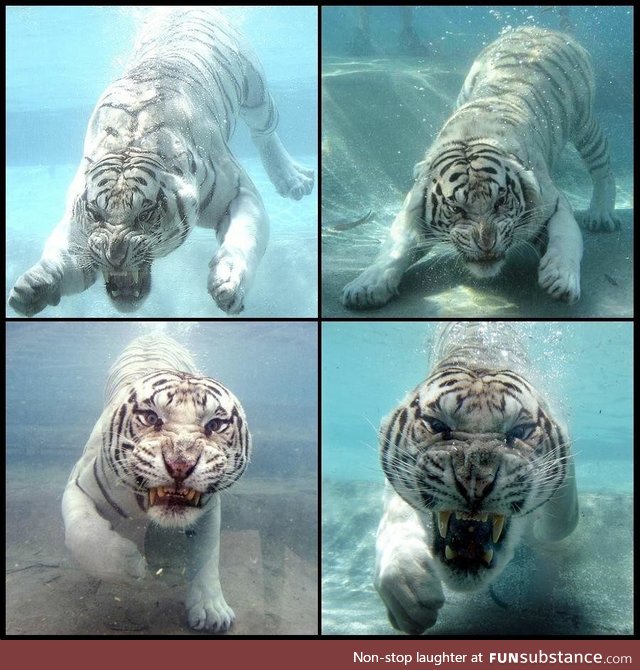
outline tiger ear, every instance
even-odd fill
[[[541,190],[537,179],[532,169],[526,167],[519,157],[512,153],[505,154],[512,167],[520,177],[525,190],[525,197],[527,201],[538,200],[541,196]]]
[[[427,169],[428,163],[426,159],[425,159],[417,163],[416,163],[413,169],[413,175],[414,181],[424,177],[428,171]]]

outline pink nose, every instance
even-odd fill
[[[164,458],[165,465],[170,476],[176,480],[181,481],[185,480],[191,473],[195,469],[196,461],[187,460],[179,458]]]

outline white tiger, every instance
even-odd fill
[[[174,341],[163,337],[149,336],[135,339],[112,366],[105,392],[105,409],[93,429],[82,456],[73,469],[64,492],[62,506],[67,548],[88,573],[108,581],[145,577],[147,570],[144,554],[144,534],[150,522],[187,535],[189,556],[188,575],[189,585],[185,603],[189,624],[193,629],[225,632],[234,621],[234,613],[225,601],[221,588],[218,568],[220,545],[220,492],[233,484],[243,473],[250,458],[251,440],[244,412],[237,398],[219,382],[199,374],[189,353]]]
[[[415,181],[374,263],[343,290],[343,303],[352,309],[379,307],[396,294],[403,274],[416,259],[437,242],[448,243],[475,277],[488,278],[499,274],[511,249],[533,244],[546,246],[539,265],[538,284],[553,297],[572,302],[580,297],[581,232],[566,197],[553,183],[550,172],[568,140],[574,144],[590,172],[593,183],[593,197],[582,222],[591,230],[612,230],[620,225],[615,213],[615,184],[606,140],[593,114],[594,78],[589,55],[571,36],[528,26],[505,34],[482,51],[465,79],[455,110],[421,163],[415,167]]]
[[[408,633],[419,634],[435,624],[439,609],[444,603],[443,584],[456,591],[472,591],[490,584],[506,566],[522,536],[537,542],[557,542],[570,534],[578,523],[578,504],[574,465],[566,426],[531,382],[532,367],[521,339],[511,326],[505,323],[447,323],[436,338],[429,375],[382,423],[380,434],[381,460],[386,479],[384,512],[377,532],[375,586],[385,603],[392,626]]]
[[[299,199],[313,190],[313,171],[295,164],[277,136],[278,112],[266,85],[261,65],[239,34],[214,9],[188,9],[159,9],[152,13],[144,25],[132,59],[121,78],[109,85],[97,104],[88,125],[82,161],[69,190],[65,215],[48,239],[41,260],[18,279],[10,295],[9,305],[20,313],[31,317],[49,305],[57,305],[61,296],[82,292],[103,272],[107,293],[116,307],[124,312],[134,309],[150,291],[152,261],[177,249],[196,225],[214,229],[220,245],[210,264],[208,291],[222,310],[238,314],[268,241],[268,217],[255,186],[227,146],[239,116],[247,123],[270,179],[282,196]]]

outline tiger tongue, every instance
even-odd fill
[[[462,519],[454,514],[450,520],[446,543],[448,547],[458,555],[462,556],[469,559],[482,559],[488,551],[492,550],[493,545],[492,538],[492,525],[490,521],[483,521],[479,519]]]

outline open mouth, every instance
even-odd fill
[[[438,530],[438,538],[436,538],[436,548],[441,560],[445,563],[468,572],[476,572],[482,568],[492,568],[495,550],[498,550],[505,536],[508,525],[508,520],[505,515],[497,514],[481,514],[473,515],[463,512],[441,511],[434,514]]]
[[[174,488],[163,486],[149,488],[149,507],[156,506],[187,506],[198,507],[201,499],[201,492],[188,488],[183,487],[179,488]]]
[[[138,306],[141,301],[148,295],[151,287],[151,278],[150,265],[130,270],[116,271],[103,269],[106,290],[109,296],[118,309],[122,311],[130,311]]]
[[[502,268],[504,261],[504,255],[496,255],[494,256],[488,256],[473,259],[465,258],[465,262],[467,267],[474,276],[481,278],[492,277],[498,274]]]

